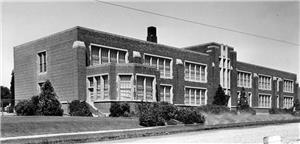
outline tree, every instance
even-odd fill
[[[242,87],[241,93],[238,104],[238,109],[240,110],[244,110],[249,108],[248,100],[248,96],[247,98],[244,87]]]
[[[48,79],[43,85],[41,89],[41,92],[38,98],[38,108],[37,113],[41,114],[39,115],[52,116],[61,116],[63,113],[63,109],[61,109],[61,105],[57,98],[57,96],[55,92],[54,93],[54,88],[53,88],[51,83]]]
[[[216,105],[226,106],[228,102],[229,98],[229,97],[230,96],[226,95],[225,94],[222,87],[221,86],[220,84],[219,86],[214,97],[214,99],[213,104]]]
[[[294,107],[295,110],[298,111],[300,110],[300,103],[298,98],[295,98],[293,107]]]
[[[14,71],[12,71],[12,74],[10,75],[12,75],[10,84],[11,84],[10,88],[11,98],[11,107],[10,112],[13,112],[13,108],[15,105],[15,93],[14,78]]]
[[[11,99],[11,95],[10,91],[7,87],[3,86],[1,86],[1,95],[2,109],[8,105],[9,105]]]

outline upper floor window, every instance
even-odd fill
[[[145,54],[144,60],[144,64],[156,67],[160,72],[160,77],[163,78],[172,78],[172,60],[171,58],[167,58],[158,56],[156,56]]]
[[[47,63],[46,56],[46,51],[42,51],[44,52],[40,52],[38,53],[39,63],[39,72],[42,73],[47,71],[47,69],[46,64],[47,66],[46,61]]]
[[[206,82],[207,78],[206,80],[207,73],[206,75],[206,65],[202,64],[195,63],[189,62],[185,62],[185,80],[190,81],[202,82]]]
[[[259,75],[259,89],[266,90],[271,90],[271,77],[267,76]]]
[[[284,80],[283,89],[284,92],[288,92],[293,93],[294,91],[294,82],[290,80]]]
[[[251,88],[252,87],[251,84],[252,82],[251,73],[242,72],[238,72],[237,81],[238,88],[239,87]]]
[[[127,55],[127,50],[126,50],[115,48],[105,46],[101,46],[91,45],[91,65],[95,65],[109,63],[127,63],[128,60]]]

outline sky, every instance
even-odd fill
[[[300,29],[299,30],[300,1],[267,1],[263,2],[255,1],[182,1],[178,0],[130,1],[118,1],[114,0],[109,2],[166,15],[216,26],[245,32],[287,41],[295,44],[285,43],[251,36],[196,24],[143,13],[114,6],[101,3],[94,0],[78,1],[41,1],[33,0],[28,2],[12,0],[12,1],[5,0],[1,5],[1,51],[0,66],[1,70],[0,84],[9,87],[13,68],[13,47],[75,26],[80,26],[144,40],[146,39],[146,29],[149,25],[157,27],[158,43],[178,47],[178,48],[210,42],[216,42],[231,46],[237,51],[237,60],[250,63],[299,74],[300,70],[299,63],[299,35]]]

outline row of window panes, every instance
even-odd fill
[[[284,97],[283,104],[283,108],[287,108],[288,109],[292,107],[293,107],[293,97]]]
[[[38,53],[38,54],[39,62],[38,60],[39,66],[39,72],[42,73],[47,71],[46,62],[46,51]]]
[[[237,83],[238,86],[240,87],[251,88],[251,75],[250,73],[238,72]]]
[[[226,60],[225,58],[219,58],[219,67],[222,68],[226,68],[230,69],[231,65],[231,63],[229,59]]]
[[[127,52],[125,51],[118,50],[106,48],[95,46],[91,46],[91,64],[94,65],[109,63],[126,63],[126,56]]]
[[[267,95],[259,94],[258,105],[259,107],[264,108],[270,108],[271,106],[271,95]]]
[[[259,78],[259,89],[270,90],[271,90],[271,77],[263,76],[260,75]]]
[[[220,68],[220,83],[223,88],[230,88],[230,72],[231,74],[230,70],[224,68]]]
[[[199,106],[200,105],[204,105],[206,104],[206,100],[205,95],[206,95],[206,91],[205,89],[189,88],[185,88],[185,93],[184,104],[187,105],[195,105]]]
[[[108,75],[101,75],[103,76],[98,76],[88,77],[88,92],[91,99],[92,100],[104,100],[109,99],[109,95],[108,80]]]
[[[286,92],[293,92],[294,91],[293,88],[294,90],[294,85],[293,81],[288,80],[284,80],[283,91]]]
[[[154,79],[153,77],[137,76],[137,93],[134,98],[136,100],[150,101],[154,101],[154,97],[153,84]]]
[[[206,82],[206,66],[204,65],[195,64],[191,63],[185,62],[185,80],[191,81]]]
[[[160,101],[162,101],[172,103],[172,95],[171,97],[172,94],[171,89],[172,91],[172,86],[160,85]]]
[[[171,59],[164,58],[151,56],[147,55],[145,55],[145,59],[144,63],[147,65],[150,65],[156,67],[160,72],[161,79],[162,78],[171,78],[172,76],[172,72]]]

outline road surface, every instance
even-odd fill
[[[190,132],[182,133],[167,135],[147,137],[127,139],[101,142],[103,143],[134,143],[138,144],[145,143],[263,143],[263,137],[267,136],[271,136],[280,135],[284,143],[300,143],[300,123],[290,123],[288,124],[274,125],[254,127],[238,128],[218,130],[210,130],[195,132]],[[91,144],[96,144],[100,142],[88,143]]]

